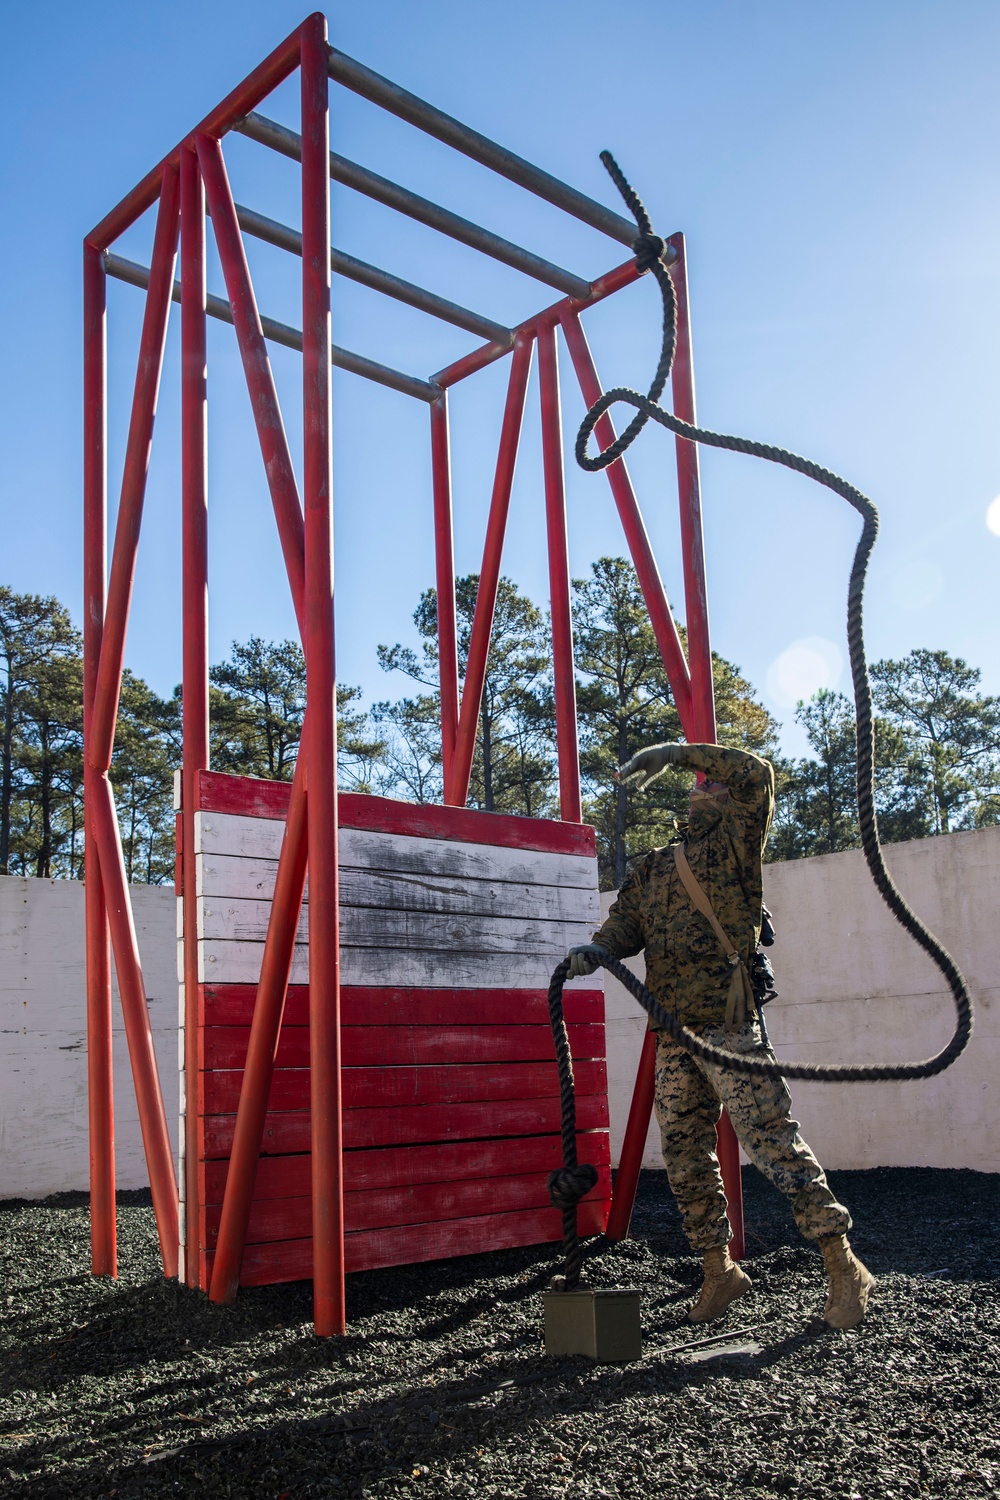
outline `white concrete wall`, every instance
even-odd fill
[[[796,1112],[811,1145],[829,1168],[924,1165],[1000,1171],[1000,1130],[993,1081],[1000,1071],[997,1016],[1000,984],[1000,827],[889,847],[888,862],[905,896],[952,952],[971,984],[977,1007],[976,1030],[968,1051],[949,1071],[932,1080],[901,1084],[793,1085]],[[954,1016],[951,998],[930,962],[888,915],[872,885],[860,852],[765,867],[765,891],[779,931],[772,954],[780,995],[768,1008],[768,1024],[779,1056],[814,1061],[903,1060],[928,1056],[947,1040]],[[0,1197],[35,1197],[88,1186],[86,1079],[83,887],[77,883],[0,877]],[[175,904],[172,888],[136,886],[132,892],[170,1131],[175,1140],[177,1114]],[[620,1148],[644,1026],[642,1011],[610,977],[607,982],[609,1083],[613,1159]],[[146,1177],[121,1018],[115,998],[117,1180],[122,1188],[145,1186]],[[648,1137],[644,1165],[662,1166],[654,1126]]]
[[[886,861],[906,900],[954,956],[969,982],[976,1005],[976,1026],[968,1051],[948,1070],[934,1079],[901,1083],[792,1085],[795,1112],[807,1140],[827,1167],[925,1166],[1000,1171],[1000,1131],[995,1080],[1000,1072],[1000,827],[889,846]],[[770,953],[777,977],[778,997],[767,1006],[767,1023],[778,1057],[807,1062],[917,1061],[939,1050],[951,1033],[955,1016],[952,998],[935,966],[894,921],[874,888],[861,852],[851,852],[765,866],[765,898],[774,915],[778,937]],[[643,1012],[610,975],[606,981],[612,1154],[618,1160],[644,1024]],[[655,1125],[647,1137],[644,1166],[662,1167]],[[641,959],[629,962],[641,974]],[[603,897],[605,911],[614,898]]]
[[[87,1189],[89,1179],[84,942],[84,890],[81,882],[0,877],[0,1198],[20,1196],[34,1198],[61,1191]],[[131,891],[168,1126],[176,1150],[178,1111],[177,1029],[178,1011],[174,888],[137,885]],[[114,988],[114,1034],[117,1185],[124,1190],[148,1185],[120,1007]]]

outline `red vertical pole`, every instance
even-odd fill
[[[117,1275],[112,1037],[112,1005],[108,924],[97,849],[88,817],[85,838],[85,870],[89,1137],[92,1270],[97,1275]],[[106,579],[106,281],[100,249],[84,245],[84,582],[84,732],[86,751],[90,746],[93,705],[104,622]],[[89,810],[93,774],[85,751],[85,802]]]
[[[493,623],[504,539],[532,355],[533,339],[523,331],[517,337],[513,356],[500,440],[498,457],[473,620],[450,785],[446,783],[444,802],[464,808],[467,801]]]
[[[195,818],[197,773],[209,766],[207,432],[205,222],[204,193],[197,156],[190,145],[181,150],[181,282],[183,649],[182,871],[184,1006],[184,1210],[182,1226],[186,1249],[184,1276],[188,1286],[198,1286],[202,1225],[200,1181],[203,1049],[203,1004],[198,972]]]
[[[447,396],[446,392],[430,405],[437,609],[444,799],[448,803],[453,780],[453,766],[459,718],[458,664],[449,430]]]
[[[681,546],[685,587],[685,613],[694,720],[694,741],[714,744],[716,731],[703,530],[702,525],[698,445],[682,437],[675,437],[680,511]],[[672,374],[673,407],[676,415],[693,425],[696,421],[692,348],[684,236],[679,234],[670,239],[677,256],[670,269],[677,299],[677,342]]]
[[[700,487],[698,444],[676,437],[681,542],[685,585],[685,607],[696,741],[715,744],[717,738]],[[677,343],[672,375],[672,395],[675,414],[693,425],[696,421],[695,391],[685,243],[683,234],[671,238],[677,256],[670,269],[677,299]],[[732,1255],[742,1259],[745,1248],[739,1142],[727,1114],[723,1113],[717,1132],[717,1149],[733,1234]]]
[[[581,821],[581,799],[576,707],[569,564],[563,462],[561,416],[555,327],[550,323],[538,329],[541,416],[552,630],[554,678],[560,793],[560,814],[563,821]]]
[[[309,792],[307,802],[310,889],[309,946],[314,1324],[318,1336],[345,1332],[339,974],[339,952],[331,416],[331,387],[329,114],[326,19],[318,13],[303,23],[301,52],[305,590]]]

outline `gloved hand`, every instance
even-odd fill
[[[683,763],[686,745],[677,743],[668,743],[641,750],[619,769],[617,776],[621,783],[631,782],[636,790],[643,789],[659,776],[670,766]]]
[[[569,951],[570,965],[567,978],[570,979],[590,976],[599,966],[598,958],[594,956],[606,957],[608,951],[599,945],[590,944],[573,947]]]
[[[665,240],[656,235],[640,235],[633,243],[633,249],[635,253],[637,269],[642,273],[648,272],[656,261],[661,261],[666,248]]]

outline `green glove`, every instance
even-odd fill
[[[567,978],[571,979],[589,976],[599,967],[599,958],[606,956],[608,951],[599,945],[591,944],[573,947],[569,951],[570,965]]]
[[[670,766],[684,763],[687,746],[682,743],[668,743],[641,750],[618,770],[618,781],[632,783],[635,790],[643,789],[659,776]]]

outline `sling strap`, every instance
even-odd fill
[[[680,879],[693,905],[709,922],[727,957],[732,969],[732,975],[727,996],[725,1026],[727,1031],[738,1030],[756,1009],[753,991],[746,964],[728,937],[718,920],[709,898],[693,873],[687,860],[683,844],[678,843],[673,846],[674,859]]]

